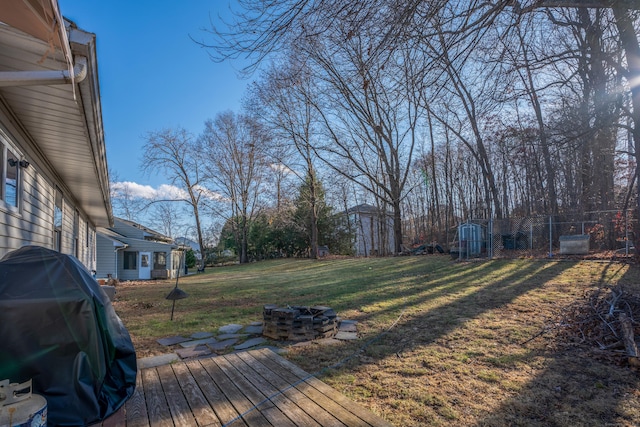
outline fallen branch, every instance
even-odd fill
[[[568,343],[576,343],[583,345],[591,346],[594,356],[620,363],[626,363],[631,366],[640,367],[640,353],[636,339],[636,335],[640,335],[637,319],[640,319],[640,294],[627,291],[621,286],[615,286],[611,288],[602,288],[586,293],[583,299],[561,309],[556,325],[560,326],[558,337]],[[547,332],[551,328],[547,327],[535,336],[523,343],[523,344]]]
[[[624,313],[620,313],[618,317],[621,325],[622,337],[625,347],[628,356],[634,357],[638,357],[638,349],[635,341],[634,332],[633,326],[630,318]]]

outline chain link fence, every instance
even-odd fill
[[[463,222],[458,225],[449,246],[452,257],[461,259],[482,258],[554,257],[563,256],[606,257],[627,257],[633,255],[633,229],[636,220],[630,211],[603,211],[572,215],[565,215],[501,219],[476,219]]]

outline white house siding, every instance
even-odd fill
[[[123,239],[130,245],[125,249],[117,251],[118,279],[123,280],[139,280],[139,265],[137,261],[135,270],[128,269],[124,270],[124,252],[135,252],[138,254],[141,252],[147,252],[151,253],[151,261],[153,264],[153,252],[166,252],[166,257],[167,265],[166,269],[170,270],[170,278],[175,278],[176,271],[171,268],[173,264],[175,255],[175,251],[172,250],[172,245],[155,242],[140,240],[135,241],[131,239]]]
[[[9,208],[0,200],[0,257],[23,246],[32,245],[53,249],[54,245],[53,221],[56,185],[41,170],[39,165],[35,164],[32,158],[27,157],[30,162],[28,167],[19,169],[19,204],[18,209]],[[95,234],[95,227],[88,223],[84,214],[79,210],[81,232],[79,236],[80,248],[78,255],[79,260],[90,270],[95,268],[95,248],[92,244],[87,245],[87,236],[90,240]],[[76,207],[69,199],[65,197],[63,209],[62,253],[75,255],[73,251],[73,220]],[[10,137],[8,133],[0,127],[3,137],[18,154],[26,157],[24,152],[20,150],[14,138]],[[4,116],[0,115],[0,121]]]
[[[96,277],[101,278],[106,278],[110,276],[114,278],[120,278],[118,274],[118,265],[116,262],[116,253],[115,251],[117,247],[112,240],[104,237],[99,234],[96,234],[96,245],[97,251],[100,255],[96,261]]]
[[[144,231],[136,227],[130,225],[116,218],[114,221],[114,225],[111,228],[112,230],[129,238],[138,239],[144,239],[145,233]]]

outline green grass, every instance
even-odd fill
[[[640,397],[637,374],[626,367],[620,367],[592,357],[586,348],[559,342],[553,331],[527,341],[560,318],[563,308],[584,297],[584,293],[597,287],[625,284],[638,291],[640,273],[634,265],[590,261],[534,260],[501,260],[460,263],[443,256],[387,258],[307,260],[280,260],[211,269],[205,273],[181,278],[178,284],[190,297],[176,302],[174,320],[170,320],[171,302],[164,299],[176,281],[120,284],[114,306],[131,334],[140,357],[167,351],[154,341],[166,336],[214,330],[228,323],[246,324],[261,320],[263,304],[331,306],[340,317],[358,321],[360,339],[334,346],[289,347],[285,356],[309,372],[319,372],[322,379],[352,399],[360,402],[398,426],[447,425],[533,426],[572,425],[640,425]]]

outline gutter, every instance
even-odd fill
[[[29,71],[0,71],[0,87],[24,86],[41,85],[52,85],[78,83],[85,79],[87,75],[87,58],[83,56],[75,56],[75,65],[71,71],[67,70],[51,70]]]
[[[127,244],[122,244],[124,245],[120,247],[116,247],[114,251],[115,257],[115,279],[118,279],[118,251],[126,249],[129,245]]]

